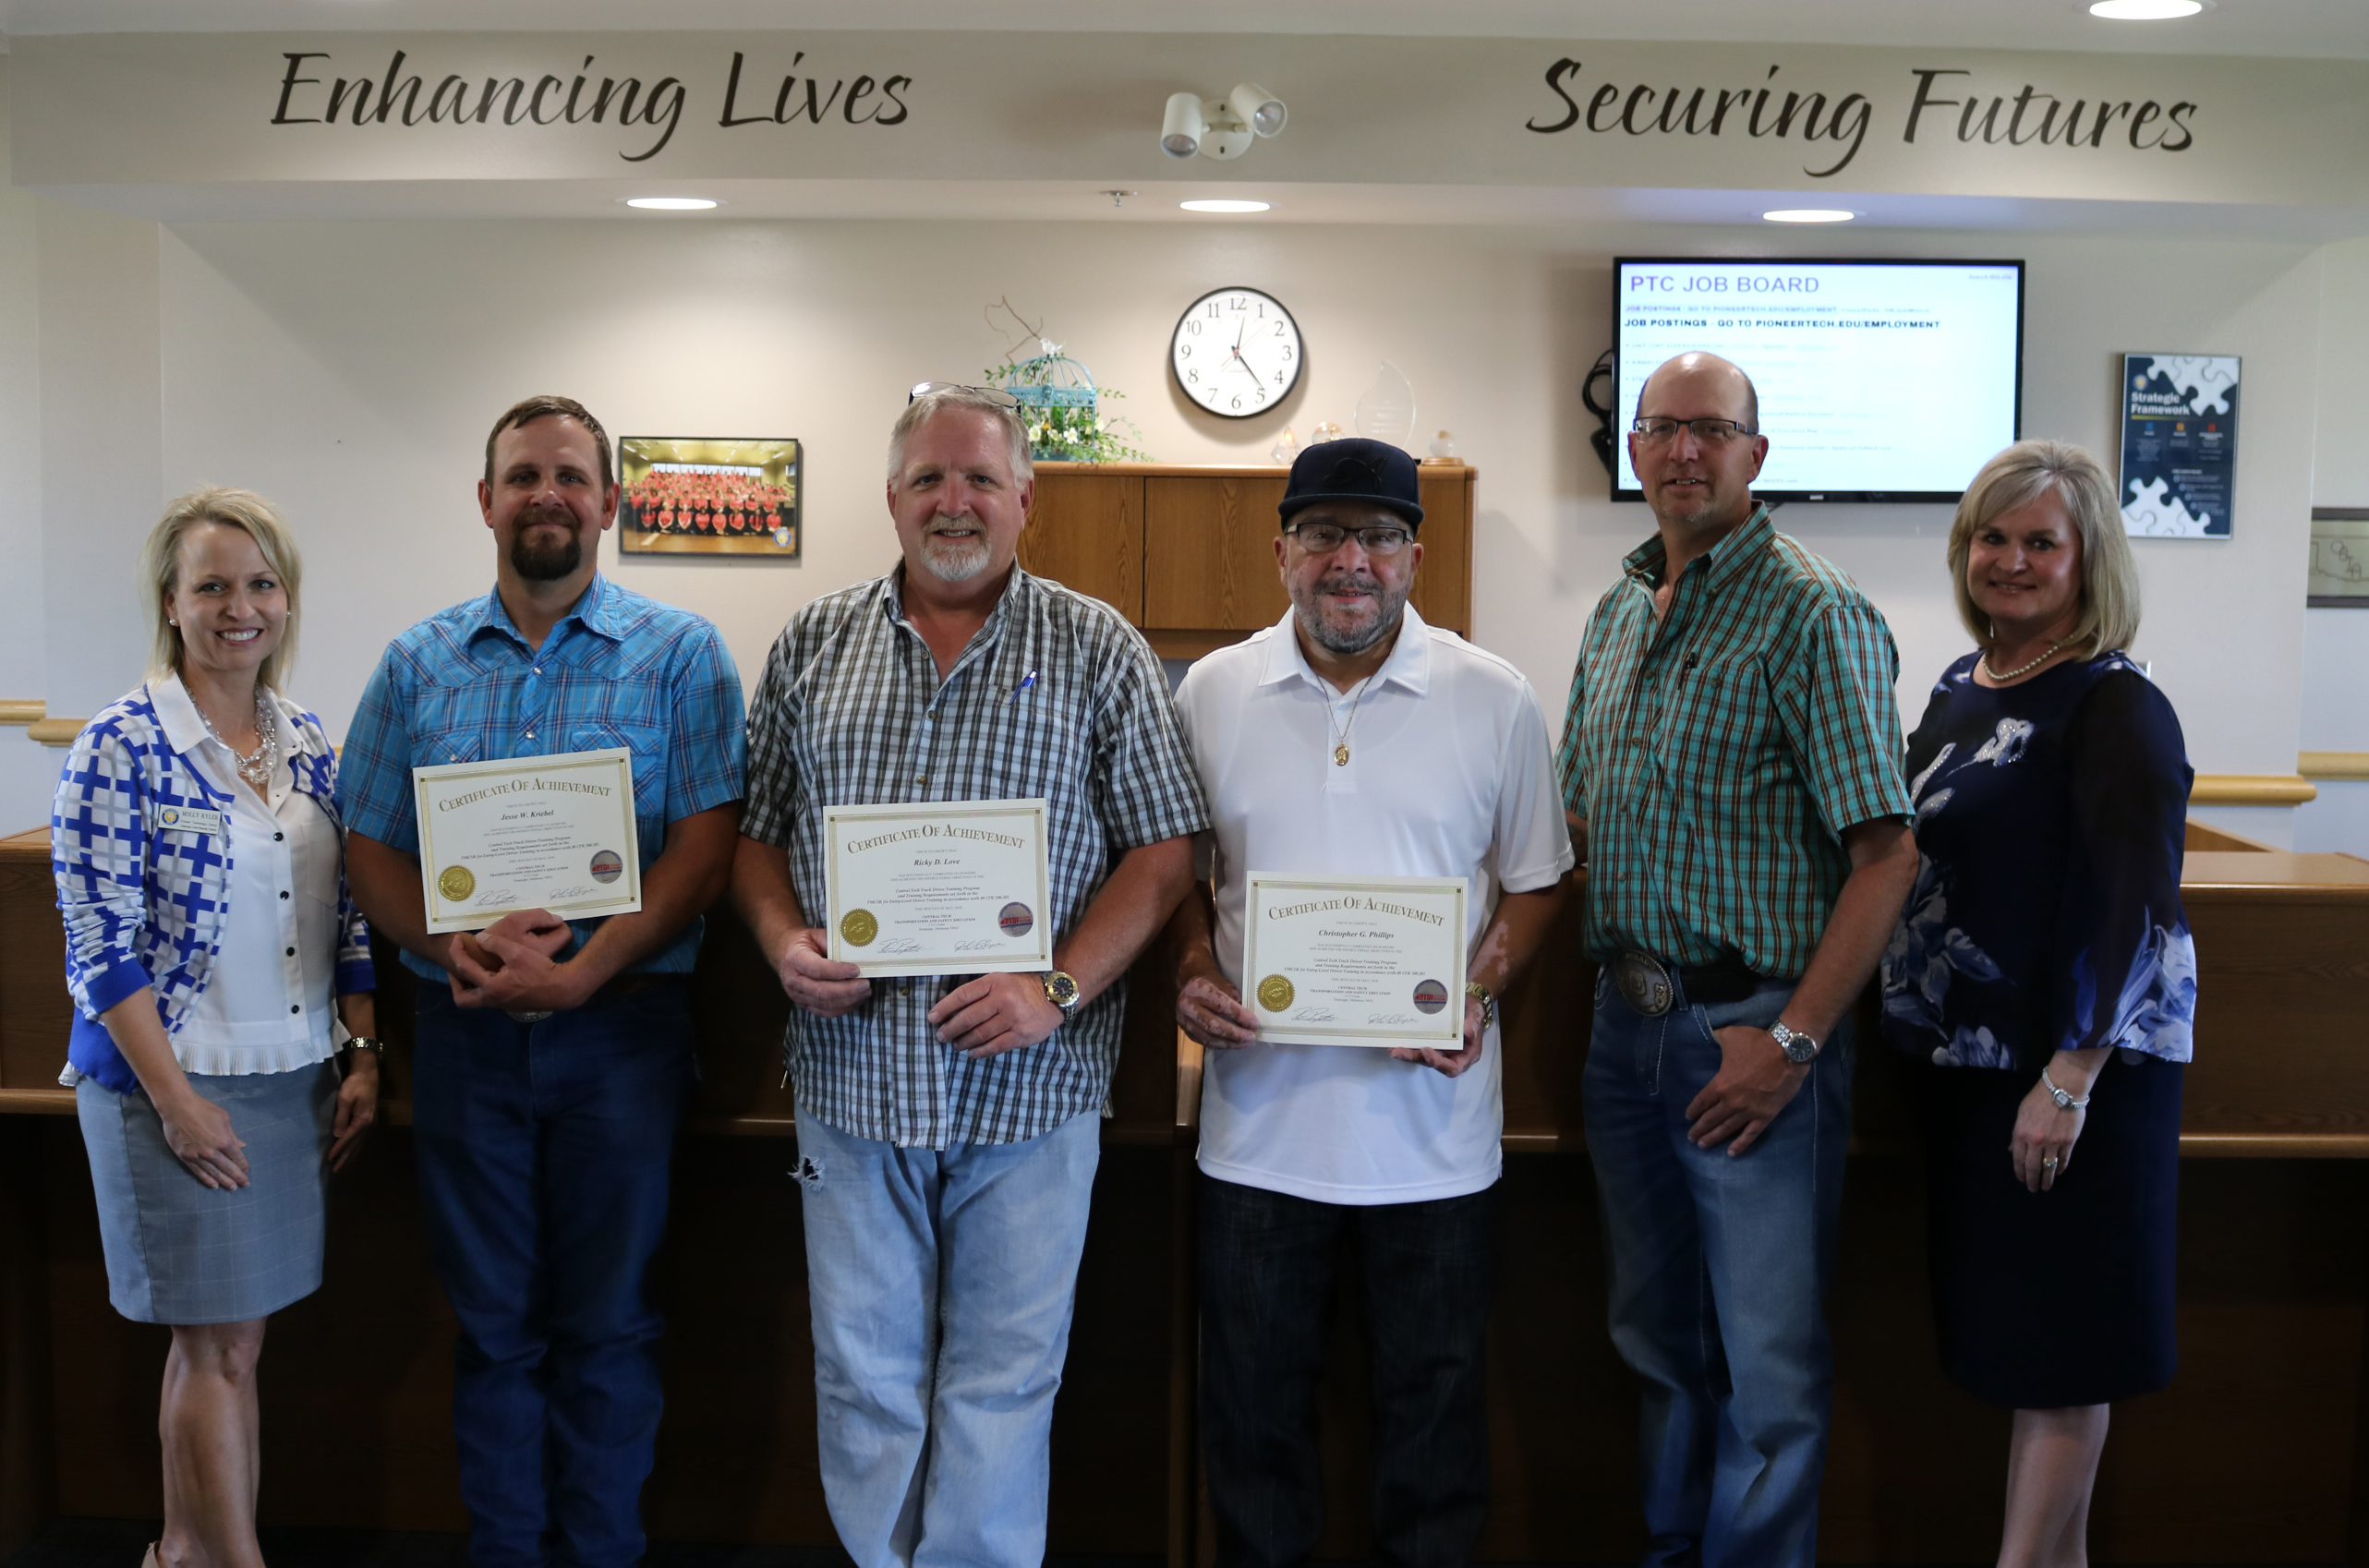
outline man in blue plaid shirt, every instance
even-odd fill
[[[859,1568],[1040,1568],[1045,1550],[1049,1436],[1130,962],[1164,925],[1192,877],[1191,835],[1209,824],[1157,658],[1114,609],[1021,570],[1015,559],[1032,485],[1028,440],[1006,393],[951,387],[917,395],[891,433],[888,499],[903,560],[895,572],[809,604],[778,639],[750,708],[750,802],[734,876],[735,900],[794,1006],[786,1049],[794,1087],[816,1360],[821,1476],[834,1525]],[[828,957],[823,823],[827,807],[1043,797],[1047,802],[1053,972],[868,979]]]
[[[420,978],[413,1070],[416,1145],[431,1250],[460,1324],[453,1415],[477,1568],[540,1567],[553,1538],[560,1562],[622,1568],[643,1558],[639,1504],[660,1412],[657,1314],[645,1280],[666,1220],[671,1143],[694,1071],[687,981],[702,935],[701,911],[727,887],[743,797],[743,699],[735,666],[710,622],[624,589],[596,572],[598,537],[613,524],[619,497],[606,431],[578,403],[542,396],[506,411],[489,439],[478,502],[498,550],[495,589],[425,620],[393,640],[366,689],[342,756],[349,874],[356,899]],[[480,934],[431,935],[426,926],[412,767],[609,748],[630,749],[644,899],[640,911],[569,924],[542,911],[514,912]]]

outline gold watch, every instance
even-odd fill
[[[1497,1016],[1497,1003],[1493,993],[1484,984],[1476,981],[1468,983],[1465,991],[1467,996],[1481,1001],[1483,1010],[1483,1030],[1495,1023]]]
[[[1042,976],[1046,998],[1059,1008],[1066,1019],[1074,1014],[1082,1000],[1081,989],[1074,977],[1067,972],[1056,970]]]

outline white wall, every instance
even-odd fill
[[[2357,371],[2364,349],[2369,349],[2369,239],[2330,245],[2322,251],[2322,357],[2318,390],[2312,505],[2332,507],[2369,507],[2369,391]],[[2301,685],[2300,750],[2369,752],[2369,695],[2363,695],[2363,676],[2369,671],[2369,611],[2337,609],[2303,609],[2306,630]],[[2369,855],[2369,782],[2322,780],[2317,799],[2294,812],[2294,847]]]
[[[2322,608],[2306,609],[2305,652],[2301,692],[2303,717],[2300,745],[2302,750],[2369,752],[2369,696],[2364,696],[2363,679],[2369,672],[2369,610]],[[2301,850],[2333,850],[2369,856],[2369,780],[2320,780],[2318,798],[2295,812],[2294,846]]]
[[[0,616],[0,697],[41,699],[46,686],[42,468],[42,423],[36,199],[9,186],[0,185],[0,470],[11,477],[0,489],[0,556],[9,563],[9,613]],[[0,835],[28,828],[46,820],[46,800],[56,771],[56,754],[28,742],[21,730],[0,728]],[[0,111],[6,108],[6,60],[0,56]],[[6,158],[7,130],[5,113],[0,113],[0,158]]]
[[[882,436],[913,380],[973,377],[1005,346],[980,311],[1007,294],[1127,399],[1150,451],[1166,461],[1261,461],[1283,425],[1345,422],[1381,358],[1408,373],[1424,428],[1450,428],[1481,476],[1475,604],[1478,636],[1528,671],[1555,720],[1585,614],[1649,522],[1641,508],[1608,503],[1577,386],[1610,334],[1609,258],[1617,253],[1779,253],[1780,236],[1721,228],[1461,230],[1220,223],[1203,227],[694,221],[681,223],[534,222],[197,224],[153,231],[161,462],[142,463],[146,412],[134,399],[118,416],[45,388],[47,461],[120,460],[103,518],[61,492],[49,537],[75,537],[75,560],[51,576],[79,593],[76,678],[47,694],[96,704],[138,675],[126,561],[163,497],[207,480],[250,485],[281,501],[302,532],[308,565],[304,656],[295,685],[339,733],[383,641],[422,613],[485,589],[491,561],[471,495],[486,425],[515,397],[547,390],[582,397],[620,434],[797,435],[809,442],[804,561],[635,561],[621,579],[716,618],[751,682],[773,635],[800,604],[888,565],[894,553],[879,495]],[[1872,232],[1801,245],[1804,253],[2023,255],[2031,260],[2025,428],[2111,450],[2119,351],[2186,348],[2245,354],[2250,407],[2232,541],[2142,543],[2148,628],[2138,647],[2180,707],[2200,772],[2292,771],[2321,289],[2318,253],[2297,246]],[[1933,674],[1964,648],[1940,565],[1947,509],[1793,506],[1779,521],[1856,576],[1890,617],[1903,651],[1903,709],[1913,722]],[[1167,389],[1164,353],[1176,313],[1205,287],[1239,281],[1270,289],[1298,313],[1311,348],[1303,387],[1274,416],[1236,424],[1193,411]],[[139,247],[112,229],[113,257],[91,253],[105,223],[43,202],[42,254],[91,271],[43,284],[42,313],[85,334],[115,375],[139,358],[138,310],[101,339],[84,296],[139,294]]]

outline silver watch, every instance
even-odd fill
[[[1806,1064],[1813,1060],[1821,1049],[1821,1042],[1791,1028],[1780,1020],[1772,1024],[1769,1031],[1792,1064]]]

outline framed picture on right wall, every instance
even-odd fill
[[[2126,532],[2133,537],[2222,539],[2231,537],[2241,358],[2234,356],[2128,353],[2122,356],[2121,473],[2121,505]]]
[[[2369,508],[2315,507],[2312,510],[2310,562],[2307,582],[2307,607],[2369,609]]]

